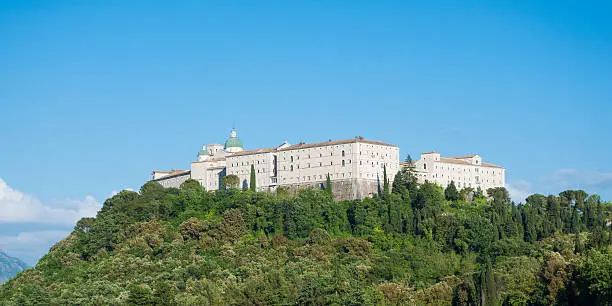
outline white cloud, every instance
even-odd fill
[[[58,240],[63,238],[69,235],[71,231],[52,230],[47,231],[42,231],[22,232],[15,236],[0,236],[0,248],[6,249],[6,246],[27,245],[34,245],[47,244],[50,240],[54,243]]]
[[[562,189],[585,189],[593,188],[591,189],[605,190],[612,189],[612,172],[590,171],[571,169],[559,169],[552,175],[550,180],[557,186]]]
[[[63,201],[57,202],[52,206],[46,205],[35,197],[21,192],[12,188],[6,184],[7,183],[0,178],[0,223],[35,223],[65,225],[74,225],[77,221],[83,217],[93,217],[102,205],[92,196],[88,195],[82,200],[67,199]]]
[[[525,199],[532,194],[531,188],[531,184],[524,180],[516,180],[511,183],[506,185],[506,188],[508,191],[512,200],[517,204],[521,203],[525,203]]]
[[[50,230],[46,231],[42,231],[22,232],[14,236],[0,236],[0,250],[4,251],[9,255],[17,257],[31,265],[32,265],[43,255],[48,251],[50,247],[60,240],[66,237],[70,234],[69,230],[64,231],[58,230]]]

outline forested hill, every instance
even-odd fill
[[[452,185],[445,190],[433,184],[418,185],[409,170],[397,174],[393,186],[383,185],[379,196],[358,201],[335,202],[326,190],[302,190],[294,197],[281,190],[276,195],[235,190],[207,192],[195,181],[187,181],[178,189],[165,189],[156,183],[146,183],[139,192],[124,191],[107,200],[96,217],[79,220],[71,234],[53,247],[34,268],[26,270],[0,287],[0,304],[13,305],[43,304],[62,305],[114,304],[119,305],[155,304],[160,305],[273,305],[277,304],[340,305],[610,305],[612,298],[611,204],[582,191],[565,191],[557,195],[531,195],[524,205],[513,205],[504,188],[490,190],[488,200],[480,190],[458,190]]]
[[[0,252],[0,284],[6,281],[14,276],[21,271],[27,268],[29,266],[19,259],[8,255],[6,253]]]

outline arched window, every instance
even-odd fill
[[[293,170],[293,165],[291,165],[290,170],[293,171],[294,169]]]
[[[345,160],[342,160],[342,166],[345,166]]]
[[[345,157],[345,152],[346,151],[342,150],[342,157]]]
[[[292,155],[290,159],[292,163],[294,160],[293,156]]]
[[[423,164],[425,170],[426,168],[427,170],[426,165],[427,164]]]

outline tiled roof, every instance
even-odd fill
[[[465,159],[472,158],[476,156],[477,156],[477,154],[473,154],[471,155],[467,155],[461,156],[451,157],[449,158],[460,159]]]
[[[472,163],[465,161],[453,158],[442,158],[441,156],[440,161],[441,162],[448,163],[459,164],[468,165],[472,165]]]
[[[504,167],[496,165],[490,163],[486,163],[484,162],[483,161],[482,166],[489,167],[504,169],[505,169]]]
[[[439,154],[439,152],[433,151],[428,151],[426,152],[421,153],[424,154],[435,154],[433,153],[438,154]]]
[[[357,142],[370,144],[386,146],[397,147],[397,146],[383,142],[368,140],[361,138],[351,138],[353,139],[337,140],[334,141],[330,140],[326,142],[311,143],[307,144],[305,143],[301,143],[290,146],[286,148],[279,149],[279,151],[290,150],[303,149],[307,148],[327,146],[352,143],[357,143]]]
[[[169,174],[160,178],[154,179],[151,181],[156,181],[163,180],[179,176],[185,175],[189,175],[191,171],[189,170],[173,170],[169,171],[155,171],[153,172],[162,173],[167,173]]]
[[[277,150],[273,148],[261,148],[263,149],[250,150],[233,153],[233,154],[227,157],[239,156],[250,155],[264,153],[274,152]]]
[[[224,156],[220,156],[222,157],[215,157],[211,158],[201,161],[194,161],[191,163],[200,163],[211,162],[222,161],[226,160],[226,157]]]
[[[440,162],[456,164],[467,165],[473,165],[472,163],[462,160],[454,158],[440,158]],[[489,163],[482,162],[481,166],[485,167],[489,167],[496,168],[504,169],[503,167]]]
[[[153,171],[153,173],[163,173],[171,175],[179,174],[180,173],[187,172],[190,170],[185,170],[171,169],[173,170],[166,171],[162,171],[156,170],[158,171]]]

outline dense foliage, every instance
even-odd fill
[[[146,183],[139,192],[124,191],[107,200],[96,217],[81,219],[68,237],[57,244],[36,265],[0,287],[0,304],[59,304],[257,305],[276,304],[397,305],[401,304],[470,305],[540,305],[559,304],[606,305],[612,302],[611,204],[582,191],[565,191],[557,196],[531,195],[525,204],[513,205],[505,188],[487,190],[488,198],[479,190],[457,190],[454,183],[445,190],[431,182],[419,185],[409,169],[397,174],[391,187],[385,175],[379,196],[355,201],[335,202],[329,193],[331,182],[325,184],[327,190],[306,189],[293,196],[281,189],[276,195],[232,188],[208,193],[195,181],[187,181],[178,189],[165,189],[156,183]]]

